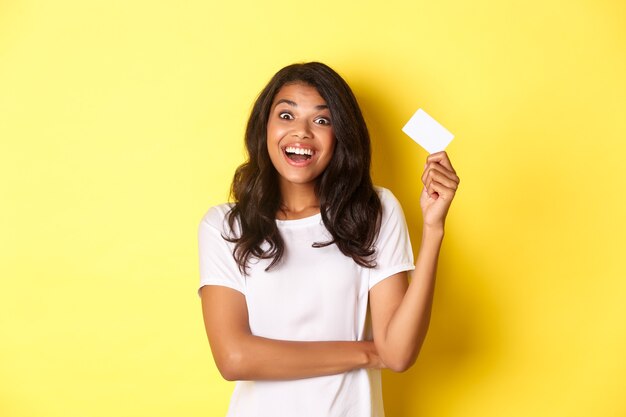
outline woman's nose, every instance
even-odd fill
[[[292,135],[301,138],[311,138],[312,134],[311,127],[308,121],[304,119],[300,119],[295,121],[293,128]]]

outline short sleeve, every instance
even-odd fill
[[[378,189],[382,207],[381,227],[375,244],[376,254],[376,267],[370,271],[369,284],[370,289],[375,285],[386,278],[403,271],[413,270],[415,268],[412,249],[405,218],[401,207],[398,201],[390,191],[383,188]]]
[[[200,281],[199,288],[208,285],[217,285],[231,288],[245,294],[245,281],[232,254],[233,244],[227,241],[222,237],[225,221],[225,216],[229,209],[228,204],[211,208],[205,215],[200,223],[198,230],[199,263],[200,269]]]

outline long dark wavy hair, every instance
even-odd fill
[[[236,169],[231,190],[234,205],[226,217],[232,234],[223,238],[235,243],[234,256],[242,273],[246,274],[250,258],[273,259],[266,270],[271,269],[280,262],[284,253],[284,243],[276,224],[276,215],[280,207],[281,199],[277,172],[270,159],[267,147],[267,127],[272,104],[277,93],[285,84],[302,83],[314,87],[326,102],[330,111],[335,139],[335,149],[329,165],[317,179],[315,190],[319,199],[321,218],[332,238],[329,242],[314,242],[313,247],[322,247],[335,244],[343,254],[350,257],[359,265],[370,268],[375,266],[375,249],[373,245],[379,231],[382,208],[370,176],[371,150],[369,134],[363,117],[355,97],[347,83],[331,68],[319,62],[288,65],[276,73],[259,95],[252,109],[245,133],[248,160]],[[239,233],[235,234],[236,225],[239,225]]]

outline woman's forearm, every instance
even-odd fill
[[[443,228],[431,228],[424,226],[420,250],[411,281],[401,302],[389,321],[386,331],[382,340],[376,340],[376,345],[381,358],[386,365],[393,370],[401,372],[407,369],[414,363],[423,343],[429,326],[435,283],[438,259],[444,233]]]
[[[382,367],[373,342],[326,341],[322,342],[305,342],[274,340],[251,335],[243,335],[231,348],[220,355],[214,355],[218,367],[223,377],[228,380],[282,380],[297,379],[336,374],[360,368]]]
[[[374,332],[377,349],[383,361],[391,370],[402,371],[408,369],[414,362],[421,348],[429,326],[439,254],[444,234],[444,226],[446,217],[459,185],[460,180],[446,153],[442,151],[429,155],[421,179],[424,185],[420,198],[420,203],[424,225],[420,250],[411,281],[407,288],[405,276],[393,278],[389,284],[379,289],[376,294],[376,311],[372,310],[372,320],[375,325]],[[387,307],[380,306],[386,303]]]

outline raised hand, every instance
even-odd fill
[[[424,226],[431,227],[439,227],[443,228],[446,216],[459,184],[460,180],[455,171],[445,151],[442,151],[428,156],[426,165],[421,179],[424,185],[420,199],[420,203],[423,216]]]

